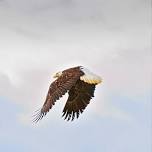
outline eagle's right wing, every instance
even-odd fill
[[[95,84],[89,84],[84,82],[80,80],[78,80],[76,84],[72,87],[68,93],[69,95],[69,97],[63,110],[63,114],[62,116],[69,121],[71,118],[71,121],[72,119],[73,121],[76,116],[78,118],[80,113],[82,113],[87,106],[94,95],[95,88]]]
[[[33,122],[37,122],[45,116],[48,111],[49,113],[49,111],[55,103],[57,99],[58,100],[61,97],[69,90],[70,90],[73,85],[75,85],[76,81],[80,78],[81,74],[79,71],[72,72],[66,71],[64,71],[63,74],[50,85],[47,96],[46,95],[46,100],[43,106],[34,116]]]

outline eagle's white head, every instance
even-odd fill
[[[56,73],[53,77],[54,78],[59,78],[62,74],[62,72],[60,71]]]

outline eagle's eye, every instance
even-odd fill
[[[55,78],[59,78],[62,74],[62,72],[58,72],[52,77]]]

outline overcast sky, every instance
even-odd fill
[[[151,102],[152,80],[151,42],[150,35],[151,31],[150,18],[151,17],[150,0],[50,0],[0,0],[0,99],[0,111],[1,115],[0,120],[0,151],[32,152],[35,151],[53,151],[58,152],[62,151],[71,152],[83,151],[106,152],[144,152],[151,152],[152,135],[151,128]],[[78,65],[82,65],[86,67],[103,78],[103,83],[97,86],[95,96],[83,114],[79,119],[71,123],[67,123],[61,118],[62,110],[67,98],[67,95],[62,98],[39,124],[35,125],[31,124],[31,116],[33,112],[42,106],[49,86],[53,80],[52,75],[57,72]]]

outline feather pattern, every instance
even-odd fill
[[[78,80],[75,85],[71,88],[69,92],[68,91],[69,96],[65,106],[63,110],[63,114],[62,117],[68,121],[70,120],[73,121],[76,116],[78,118],[80,113],[82,113],[87,106],[90,102],[90,101],[94,95],[95,85],[93,84],[89,84],[84,82],[80,80]]]

